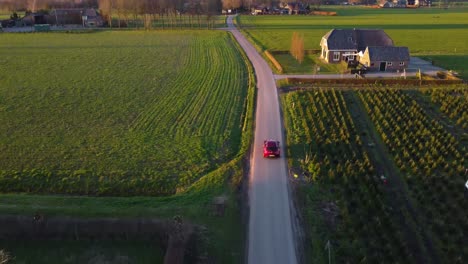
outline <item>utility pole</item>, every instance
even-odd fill
[[[328,254],[329,264],[331,264],[331,245],[330,240],[328,240],[325,246],[325,249],[328,249]]]
[[[58,26],[58,22],[57,9],[55,9],[55,13],[56,23],[57,28]]]

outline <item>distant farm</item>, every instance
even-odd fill
[[[127,196],[132,195],[167,195],[182,191],[206,174],[235,157],[240,149],[248,83],[248,74],[244,60],[230,35],[224,32],[179,31],[175,32],[108,32],[85,34],[4,34],[0,39],[0,95],[0,185],[1,192],[17,192]]]
[[[418,56],[434,62],[437,66],[458,72],[464,79],[468,78],[467,65],[468,48],[468,9],[463,7],[455,9],[427,8],[411,9],[374,9],[362,7],[344,7],[330,6],[323,9],[337,12],[338,16],[241,16],[239,20],[244,32],[257,44],[260,49],[274,51],[281,50],[286,51],[290,50],[292,33],[297,32],[304,36],[304,47],[307,51],[320,49],[321,38],[330,30],[334,28],[374,28],[383,29],[394,41],[396,46],[408,46],[411,56]],[[284,68],[292,69],[292,72],[313,72],[318,54],[307,54],[302,66],[289,55],[281,55],[278,59]]]

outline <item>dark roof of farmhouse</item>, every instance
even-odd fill
[[[391,38],[382,30],[378,29],[333,29],[323,36],[327,41],[327,45],[329,50],[351,50],[364,51],[367,46],[393,46],[393,42]]]
[[[95,9],[91,8],[65,8],[61,9],[55,9],[51,11],[51,15],[56,15],[54,14],[61,15],[69,15],[73,14],[84,15],[90,17],[94,17],[98,16],[98,15]]]
[[[377,47],[367,47],[366,51],[364,52],[369,53],[369,57],[371,61],[408,61],[410,58],[409,51],[408,47],[384,47],[381,46]]]

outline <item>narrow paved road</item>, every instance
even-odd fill
[[[276,263],[287,264],[293,264],[297,263],[293,230],[291,218],[291,203],[289,193],[287,166],[285,157],[277,159],[263,159],[263,139],[276,139],[284,142],[279,102],[274,76],[269,66],[256,50],[234,26],[232,22],[233,16],[229,16],[228,21],[228,30],[232,32],[236,39],[244,50],[252,63],[256,73],[258,93],[256,115],[254,146],[250,172],[249,205],[250,209],[248,243],[248,264],[272,264]],[[281,151],[284,153],[284,146]]]

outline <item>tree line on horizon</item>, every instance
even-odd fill
[[[377,3],[381,1],[377,0],[0,0],[0,10],[7,10],[12,12],[17,11],[30,11],[34,12],[38,10],[48,10],[56,8],[99,8],[102,6],[110,6],[115,9],[120,9],[141,10],[143,13],[145,10],[158,9],[164,12],[170,12],[170,10],[174,10],[178,12],[189,12],[195,10],[200,13],[207,14],[219,13],[223,10],[233,9],[236,10],[249,10],[253,7],[261,5],[268,7],[277,7],[281,4],[290,3],[300,3],[306,6],[312,5],[319,6],[322,4],[340,4],[344,2],[367,5]],[[452,0],[440,0],[435,2],[455,2]],[[468,0],[459,0],[456,2],[468,2]]]
[[[315,2],[323,0],[298,0],[294,1],[280,0],[0,0],[0,10],[19,11],[30,11],[34,12],[38,10],[48,10],[56,8],[99,8],[102,6],[110,6],[115,9],[137,9],[142,11],[154,9],[169,10],[176,10],[179,12],[188,12],[188,10],[196,8],[198,12],[211,13],[215,12],[219,13],[223,10],[232,9],[250,10],[253,6],[262,5],[269,7],[277,7],[282,3],[297,2],[304,5],[315,4]]]
[[[100,14],[106,22],[107,26],[127,27],[132,22],[136,28],[142,26],[148,30],[153,27],[155,22],[163,28],[168,27],[202,27],[203,23],[210,27],[214,27],[214,17],[222,12],[222,10],[238,10],[240,11],[249,10],[253,7],[260,5],[267,7],[277,7],[282,3],[286,3],[289,1],[273,0],[0,0],[0,10],[8,10],[14,13],[24,11],[27,13],[41,11],[46,13],[56,8],[94,8],[98,9]],[[321,0],[297,0],[304,5],[308,5],[316,1],[323,1]]]

